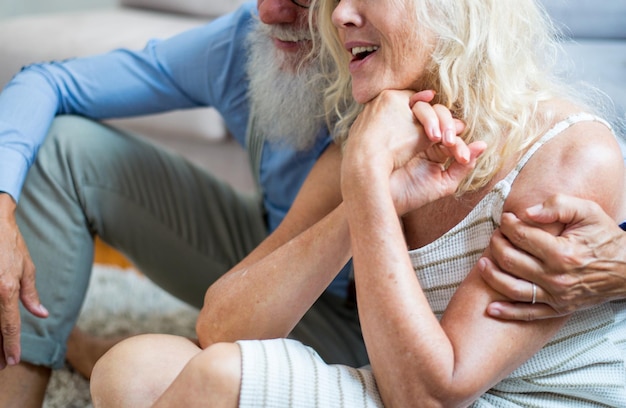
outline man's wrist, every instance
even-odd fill
[[[12,196],[6,192],[0,191],[0,218],[9,216],[14,214],[16,207],[16,203]]]

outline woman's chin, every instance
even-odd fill
[[[360,104],[365,104],[369,102],[377,96],[377,94],[375,94],[370,91],[362,91],[354,90],[354,88],[352,94],[355,101]]]

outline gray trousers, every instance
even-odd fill
[[[22,361],[58,368],[63,364],[67,338],[75,324],[86,293],[93,262],[93,236],[97,236],[127,256],[146,276],[171,294],[196,307],[201,307],[206,289],[258,245],[268,235],[260,197],[240,193],[188,161],[143,139],[83,118],[66,116],[56,118],[34,164],[28,174],[17,210],[18,223],[37,269],[37,286],[42,302],[51,312],[47,319],[36,318],[22,308]],[[365,364],[366,358],[355,308],[330,294],[324,294],[295,329],[292,336],[313,347],[328,361],[357,365]]]

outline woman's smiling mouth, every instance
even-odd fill
[[[356,47],[351,48],[351,54],[352,54],[354,58],[353,60],[361,60],[365,58],[372,53],[378,50],[379,46],[360,46]]]

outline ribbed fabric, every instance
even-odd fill
[[[342,365],[327,365],[314,350],[297,341],[289,339],[259,340],[238,341],[242,354],[242,382],[239,405],[243,408],[263,407],[267,408],[291,407],[296,408],[333,408],[362,407],[374,408],[383,406],[378,393],[372,373],[366,369],[357,369]]]
[[[613,302],[574,314],[554,338],[535,355],[473,404],[474,407],[596,407],[603,406],[626,407],[626,372],[624,364],[626,357],[625,349],[626,339],[626,302]],[[610,126],[602,120],[587,114],[578,114],[559,123],[544,135],[524,156],[514,170],[496,185],[461,223],[430,244],[409,252],[418,278],[433,311],[440,318],[452,296],[487,246],[494,231],[499,225],[504,203],[518,174],[534,153],[545,143],[574,124],[583,121],[598,121]]]

